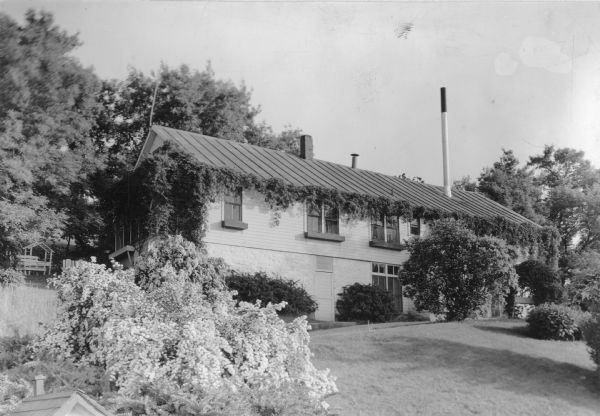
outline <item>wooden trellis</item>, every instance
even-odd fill
[[[23,247],[23,254],[17,256],[18,260],[17,269],[27,275],[34,273],[50,274],[51,270],[53,251],[49,246],[42,242],[39,241]],[[33,250],[38,247],[42,249],[44,253],[43,261],[40,257],[33,254]]]

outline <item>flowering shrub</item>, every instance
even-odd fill
[[[83,365],[96,364],[104,368],[117,392],[114,402],[115,408],[142,414],[305,414],[325,413],[324,398],[336,391],[334,380],[326,371],[319,371],[312,365],[306,321],[301,317],[287,324],[276,315],[285,304],[260,306],[243,302],[237,305],[230,292],[224,289],[221,273],[224,269],[222,263],[208,260],[193,244],[176,237],[157,242],[141,260],[136,271],[111,270],[93,263],[83,263],[55,280],[62,303],[58,321],[38,343],[38,350],[74,358]]]
[[[32,387],[25,380],[18,378],[14,379],[5,374],[0,374],[0,415],[11,414],[14,409],[19,403],[22,400],[26,397],[32,394]]]
[[[132,297],[140,297],[140,290],[133,282],[133,271],[125,271],[118,267],[113,271],[109,270],[103,265],[96,264],[92,258],[92,262],[79,262],[73,267],[68,269],[61,275],[50,280],[50,285],[56,289],[59,303],[57,318],[38,343],[38,347],[50,352],[62,359],[85,360],[89,362],[92,353],[98,342],[98,338],[101,328],[108,319],[119,311],[115,306],[133,304]]]
[[[530,312],[527,321],[529,325],[529,331],[533,337],[541,339],[568,340],[576,340],[581,339],[582,334],[581,329],[591,317],[591,313],[583,312],[577,308],[564,305],[548,304],[538,306]]]
[[[13,269],[7,268],[9,269],[0,269],[0,287],[19,286],[25,283],[25,279],[23,274]]]

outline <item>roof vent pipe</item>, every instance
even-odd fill
[[[358,159],[359,154],[353,153],[351,155],[352,159],[352,163],[351,167],[354,169],[358,168],[357,167]]]
[[[446,94],[446,88],[442,86],[441,91],[441,109],[442,131],[442,140],[443,162],[443,174],[444,194],[448,197],[452,197],[451,190],[450,180],[449,165],[449,153],[447,117]]]

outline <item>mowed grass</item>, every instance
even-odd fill
[[[57,309],[57,297],[55,291],[44,288],[24,285],[24,286],[0,288],[0,337],[7,336],[34,334],[40,333],[41,328],[41,323],[49,323],[56,317]]]
[[[327,399],[334,414],[375,416],[396,415],[600,415],[600,387],[593,363],[583,342],[564,342],[535,340],[524,335],[526,323],[520,321],[499,320],[495,321],[470,321],[462,323],[408,323],[385,324],[369,327],[359,326],[311,332],[311,349],[315,355],[313,361],[318,368],[330,368],[333,375],[337,376],[338,394]]]

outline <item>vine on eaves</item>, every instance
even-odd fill
[[[350,219],[369,219],[375,212],[379,215],[397,216],[407,220],[417,217],[430,221],[450,217],[461,220],[478,235],[492,235],[505,240],[510,244],[528,248],[550,263],[558,256],[559,235],[556,229],[528,224],[517,225],[501,217],[492,221],[460,213],[454,213],[412,205],[405,201],[378,196],[344,192],[313,186],[296,186],[277,178],[262,180],[256,176],[224,168],[203,165],[172,143],[167,143],[143,160],[134,173],[124,180],[115,193],[114,216],[123,221],[140,220],[149,235],[160,235],[178,233],[200,245],[206,232],[208,204],[218,200],[224,193],[239,189],[254,190],[263,195],[277,222],[281,212],[298,202],[323,203],[336,207]]]

